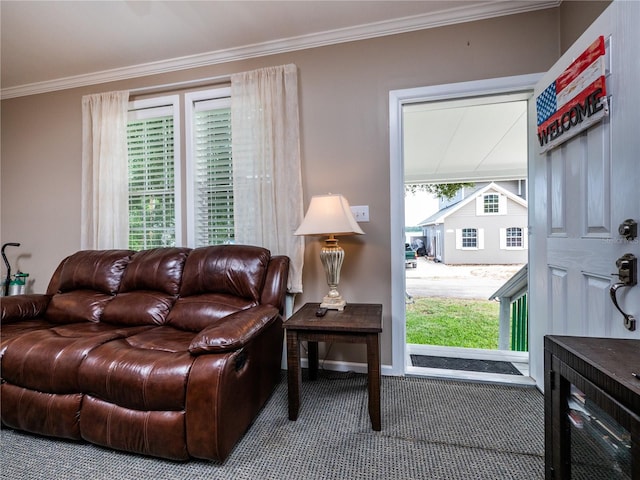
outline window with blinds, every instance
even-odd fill
[[[190,119],[188,131],[189,156],[190,160],[187,164],[188,204],[192,206],[187,213],[187,233],[188,245],[196,247],[234,242],[234,196],[233,189],[231,113],[230,89],[224,88],[185,94],[186,115]]]
[[[178,163],[178,143],[177,97],[172,96],[159,99],[131,102],[127,132],[129,173],[129,248],[137,250],[176,245],[177,218],[178,206],[176,188],[179,176]]]
[[[189,247],[197,247],[234,242],[234,205],[231,136],[230,88],[220,88],[205,91],[185,93],[184,111],[181,111],[179,97],[175,95],[131,102],[128,129],[129,171],[129,248],[137,250],[168,246],[183,245],[185,236]],[[186,145],[186,159],[184,167],[187,177],[183,185],[180,178],[180,124],[182,118],[185,123]],[[187,218],[185,231],[181,221],[182,203]]]

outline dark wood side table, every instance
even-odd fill
[[[632,339],[556,336],[545,336],[545,478],[556,480],[579,478],[595,478],[640,480],[640,340]]]
[[[287,340],[288,398],[289,420],[297,420],[300,407],[300,397],[302,377],[300,363],[300,342],[307,340],[308,344],[309,378],[313,380],[317,378],[318,362],[318,342],[355,343],[367,344],[368,388],[368,399],[369,413],[373,430],[381,431],[380,394],[380,383],[381,379],[379,335],[382,330],[382,304],[347,304],[343,311],[329,310],[324,317],[317,317],[315,313],[319,306],[319,303],[307,303],[284,323]]]

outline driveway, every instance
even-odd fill
[[[486,300],[517,272],[524,265],[447,265],[435,262],[424,257],[418,257],[417,268],[405,268],[407,293],[414,298],[434,296],[442,297],[469,298]]]

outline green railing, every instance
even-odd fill
[[[511,304],[511,351],[528,351],[528,322],[527,299],[526,293]]]

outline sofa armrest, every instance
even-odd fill
[[[26,295],[20,295],[4,297],[0,300],[1,323],[8,323],[15,322],[26,319],[32,319],[43,315],[49,303],[51,296],[42,294],[30,294]]]
[[[208,353],[218,353],[236,350],[242,347],[258,335],[262,330],[273,322],[279,315],[278,309],[269,305],[258,305],[258,306],[237,312],[226,317],[217,323],[202,330],[191,342],[189,350],[192,355],[198,355]]]

